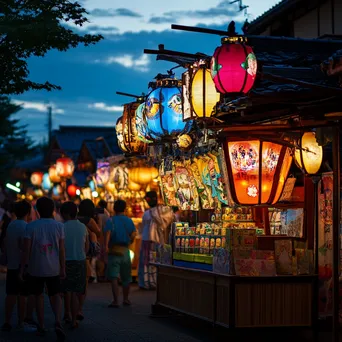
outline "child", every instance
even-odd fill
[[[27,267],[30,292],[35,295],[37,316],[39,325],[37,335],[44,336],[46,332],[44,322],[44,287],[46,286],[55,318],[55,330],[58,340],[65,340],[65,334],[61,325],[61,317],[62,303],[60,293],[60,281],[65,278],[65,258],[64,235],[64,228],[63,223],[58,222],[53,219],[54,209],[54,202],[50,199],[46,197],[42,197],[37,200],[36,206],[40,219],[32,222],[27,225],[24,240],[24,246],[23,261],[20,274],[22,275]]]
[[[25,316],[26,298],[28,296],[27,285],[25,282],[21,282],[19,278],[20,265],[22,253],[22,245],[26,227],[31,215],[31,206],[29,202],[25,201],[19,201],[14,204],[14,212],[17,218],[9,224],[7,228],[6,239],[7,269],[6,284],[5,318],[5,322],[1,329],[3,331],[10,331],[12,327],[11,324],[11,318],[14,307],[18,300],[18,324],[19,328],[23,328]],[[29,314],[32,315],[32,310]]]
[[[80,310],[80,303],[81,303],[86,290],[87,271],[86,266],[86,252],[89,248],[88,230],[84,224],[77,220],[77,207],[75,203],[71,202],[64,202],[61,208],[61,214],[64,221],[65,240],[66,260],[66,278],[62,286],[65,293],[65,320],[66,322],[70,321],[70,310],[71,312],[72,324],[71,328],[73,329],[78,327],[77,316]]]

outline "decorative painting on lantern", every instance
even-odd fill
[[[227,142],[225,149],[228,171],[230,174],[232,194],[235,202],[244,205],[273,204],[278,201],[283,189],[292,161],[292,156],[288,147],[279,144],[257,140],[247,141]]]
[[[111,169],[110,171],[110,166],[109,162],[103,162],[99,161],[98,163],[97,161],[97,168],[95,177],[96,183],[98,187],[102,187],[106,185],[109,181],[110,179],[110,175]]]
[[[43,177],[45,175],[41,172],[33,172],[30,179],[32,185],[40,187],[43,181]]]
[[[185,123],[183,120],[182,103],[181,90],[178,85],[181,82],[172,79],[170,85],[171,86],[163,86],[163,82],[159,83],[162,85],[152,91],[149,95],[146,101],[146,114],[147,126],[149,134],[153,139],[159,140],[160,138],[167,137],[175,138],[179,135],[190,130],[192,123],[191,121]],[[168,80],[162,80],[166,82]]]
[[[71,178],[73,174],[75,167],[74,162],[69,158],[58,158],[56,162],[56,172],[59,177],[64,178]]]
[[[123,125],[123,117],[119,117],[116,123],[116,132],[118,144],[119,148],[124,152],[128,152],[126,147],[124,143]]]
[[[230,37],[228,38],[223,38],[221,47],[217,47],[211,60],[211,66],[210,66],[212,78],[218,91],[223,94],[230,93],[248,93],[253,86],[256,78],[257,70],[257,59],[251,47],[245,44],[247,38],[241,39],[237,37]]]
[[[143,142],[148,144],[153,142],[153,140],[149,137],[147,125],[145,110],[145,103],[141,103],[136,110],[135,114],[135,118],[137,134],[138,139]]]

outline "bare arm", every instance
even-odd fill
[[[87,224],[87,228],[96,235],[97,238],[101,237],[101,230],[99,226],[97,224],[94,219],[90,219],[89,223]]]
[[[104,244],[106,253],[107,253],[109,248],[109,244],[111,233],[112,232],[108,231],[105,233],[104,240]]]

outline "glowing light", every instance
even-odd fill
[[[20,182],[16,182],[16,187],[20,187]]]
[[[18,193],[20,193],[21,190],[19,190],[21,189],[9,183],[8,184],[7,182],[6,187]]]
[[[76,191],[76,195],[79,196],[81,193],[80,189],[77,189]]]
[[[92,194],[93,197],[96,198],[99,196],[98,192],[97,191],[93,191]]]
[[[130,254],[130,258],[132,262],[133,261],[135,253],[131,250],[129,250]]]

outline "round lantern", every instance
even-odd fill
[[[59,183],[61,180],[60,176],[57,174],[57,170],[55,165],[54,165],[50,167],[48,171],[49,177],[51,182],[54,183]]]
[[[193,117],[198,118],[210,118],[214,114],[216,110],[216,106],[220,99],[220,95],[217,91],[214,83],[211,77],[210,71],[204,67],[200,67],[194,74],[191,82],[190,95]]]
[[[295,161],[298,167],[303,170],[307,174],[312,174],[310,175],[316,174],[319,170],[321,166],[323,158],[323,147],[318,145],[316,140],[316,136],[314,132],[305,132],[299,142],[300,148],[295,150]]]
[[[72,184],[68,186],[67,191],[67,192],[70,197],[74,197],[77,195],[77,191],[78,189],[80,192],[80,187],[77,186],[73,184]]]
[[[292,160],[291,149],[285,146],[275,143],[258,140],[251,140],[249,141],[228,141],[225,145],[225,154],[231,187],[232,196],[235,203],[242,205],[260,205],[264,204],[268,205],[276,203],[279,199],[284,187],[287,176],[291,166]]]
[[[96,183],[98,187],[102,187],[106,185],[109,182],[110,178],[110,166],[109,162],[98,162],[97,165],[96,175],[95,177]]]
[[[32,173],[30,180],[32,184],[32,185],[36,186],[40,186],[42,184],[43,180],[43,175],[45,175],[41,172],[36,172]]]
[[[58,158],[56,162],[56,171],[58,176],[62,178],[71,178],[73,174],[75,166],[74,165],[73,161],[69,158]]]
[[[47,191],[51,189],[52,185],[49,174],[47,173],[46,172],[43,176],[42,185],[43,190]]]
[[[148,96],[146,102],[146,117],[148,132],[150,137],[155,140],[159,140],[162,138],[175,138],[182,133],[190,130],[192,122],[184,122],[183,119],[182,103],[181,90],[179,86],[182,82],[172,79],[165,79],[157,82],[157,88],[152,91]]]
[[[63,193],[63,189],[59,184],[55,186],[54,186],[52,191],[54,196],[59,196]]]
[[[146,167],[140,166],[142,167],[134,167],[129,169],[129,180],[137,184],[142,185],[146,185],[150,183],[154,178],[158,177],[159,173],[158,171],[159,170],[154,167]]]
[[[128,184],[128,189],[131,191],[140,191],[141,189],[141,185],[136,183],[132,181],[129,181]]]
[[[251,88],[253,87],[257,71],[257,62],[256,57],[251,47],[245,44],[246,38],[237,37],[222,38],[222,46],[217,47],[211,60],[211,75],[217,89],[221,94],[232,93],[248,93]]]
[[[149,143],[153,142],[151,138],[149,137],[145,111],[146,103],[141,103],[136,110],[135,115],[135,119],[137,134],[138,139],[143,142],[148,144]]]

